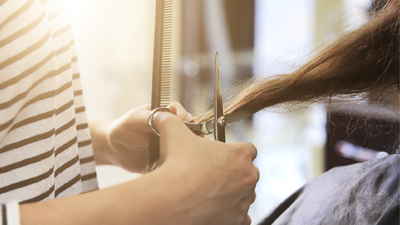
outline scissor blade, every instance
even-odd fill
[[[215,127],[214,119],[213,119],[200,124],[193,123],[187,122],[184,123],[197,135],[201,134],[205,134],[206,135],[214,133],[214,137],[215,136],[215,132],[214,125]],[[257,110],[240,109],[230,114],[228,114],[224,115],[226,122],[226,126],[224,127],[227,127],[255,113]]]
[[[214,136],[215,140],[218,140],[222,142],[225,142],[225,127],[223,126],[219,126],[218,124],[218,120],[223,114],[222,96],[221,89],[220,70],[218,52],[216,52],[215,55],[215,66],[214,87],[214,120],[215,122],[213,123],[214,131],[215,131]]]

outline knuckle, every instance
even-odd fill
[[[257,150],[255,146],[252,143],[248,142],[239,142],[241,143],[236,143],[236,151],[238,151],[238,154],[242,155],[246,157],[248,157],[252,160],[254,160],[256,158],[257,154]]]
[[[254,154],[254,158],[258,157],[257,156],[257,149],[254,144],[253,144],[249,142],[245,142],[244,144],[245,144],[247,149],[252,153]]]
[[[149,103],[146,104],[141,106],[140,108],[142,108],[146,110],[150,110],[151,108],[151,104]]]
[[[131,109],[121,117],[127,116],[125,117],[130,117],[134,115],[138,112],[139,112],[139,109],[137,108],[133,108]]]
[[[256,185],[259,179],[258,175],[257,174],[254,170],[249,169],[246,174],[245,178],[243,180],[244,185],[250,189],[250,190],[254,191]]]
[[[240,165],[242,172],[242,178],[243,186],[249,189],[254,191],[256,184],[259,180],[258,168],[254,166],[250,152],[244,148],[239,147],[239,148],[234,149],[234,160],[235,164]]]
[[[255,186],[257,183],[259,179],[259,178],[255,172],[254,172],[250,173],[250,174],[248,178],[248,181],[249,185],[250,185],[255,188]]]
[[[255,173],[257,177],[257,183],[259,181],[260,177],[260,172],[258,168],[259,167],[254,166]]]
[[[257,169],[254,168],[256,168],[253,164],[249,164],[251,165],[246,166],[244,170],[244,176],[243,183],[245,187],[246,187],[253,193],[255,189],[256,185],[259,180],[259,175]]]
[[[134,109],[130,109],[127,114],[129,116],[124,118],[124,119],[128,119],[135,120],[139,117],[143,116],[147,116],[151,113],[150,112],[149,110],[144,110],[140,108],[132,108]],[[138,116],[139,115],[141,116]]]
[[[246,223],[244,224],[249,225],[252,223],[251,217],[250,219],[250,216],[247,215],[246,219]]]
[[[237,216],[238,216],[236,221],[241,225],[246,224],[250,225],[251,221],[252,220],[249,220],[250,218],[248,214],[248,209],[249,211],[250,203],[249,205],[246,201],[246,204],[242,204],[240,213],[237,214]]]
[[[241,159],[246,160],[251,159],[251,155],[245,144],[246,143],[238,143],[236,147],[235,146],[233,153],[234,151],[235,156]]]
[[[248,219],[247,210],[245,213],[241,213],[239,221],[240,219],[241,223],[239,224],[246,224],[246,225],[250,223],[248,223]]]

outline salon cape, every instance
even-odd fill
[[[399,225],[399,184],[400,154],[394,154],[379,159],[347,166],[337,167],[332,169],[311,181],[298,190],[276,208],[260,225],[272,224],[277,225],[286,224],[305,224],[309,225],[334,224],[349,224],[353,225],[357,224],[364,225],[374,224],[379,225]]]

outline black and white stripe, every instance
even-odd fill
[[[3,203],[0,224],[7,224],[7,218],[4,213],[9,209],[5,203],[15,201],[23,203],[40,201],[77,194],[97,189],[97,182],[90,136],[83,100],[81,84],[74,47],[75,43],[71,34],[71,27],[64,9],[56,0],[8,0],[0,0],[0,203]]]

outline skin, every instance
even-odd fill
[[[256,148],[250,143],[223,143],[196,136],[182,123],[182,119],[191,118],[181,106],[174,103],[170,108],[172,112],[178,116],[168,113],[157,113],[154,118],[155,128],[159,131],[161,144],[160,154],[161,166],[157,169],[138,178],[116,186],[79,195],[43,202],[20,205],[21,225],[40,224],[66,224],[123,224],[164,224],[223,225],[227,224],[238,225],[249,225],[251,221],[247,213],[250,205],[255,199],[255,186],[259,178],[259,172],[252,162],[257,154]],[[146,120],[149,113],[148,107],[144,106],[132,110],[115,122],[95,120],[91,122],[96,163],[115,164],[133,171],[141,171],[144,167],[146,154],[143,148],[147,143],[149,132],[146,125]],[[135,161],[124,160],[124,156],[133,158],[137,156],[144,157]]]
[[[129,111],[116,120],[92,119],[89,120],[92,141],[95,157],[95,161],[97,165],[116,165],[131,172],[141,173],[146,169],[148,158],[148,154],[146,150],[146,146],[150,137],[150,131],[146,123],[148,115],[151,113],[150,104],[140,106]],[[185,110],[181,104],[177,102],[173,102],[168,107],[171,111],[171,113],[177,116],[184,121],[188,121],[192,120],[193,116]]]

